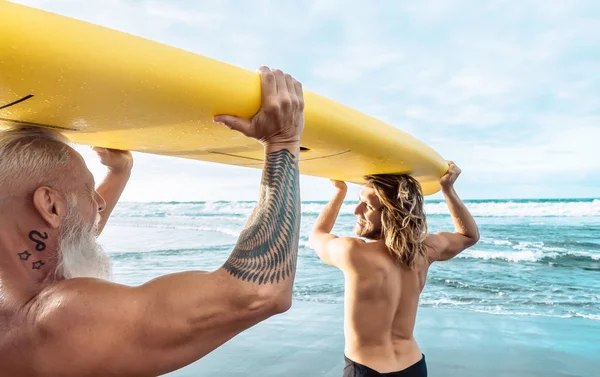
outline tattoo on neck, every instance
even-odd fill
[[[43,240],[48,240],[48,234],[45,232],[42,233],[36,230],[31,230],[28,236],[30,240],[36,244],[35,248],[38,252],[42,252],[46,249],[46,245]],[[43,261],[40,260],[32,262],[32,270],[40,270],[45,264]],[[22,252],[17,254],[21,260],[26,261],[33,255],[26,250]]]
[[[26,250],[21,253],[18,253],[20,259],[26,261],[28,260],[31,255],[27,250]]]
[[[46,244],[42,241],[38,239],[34,238],[34,236],[35,236],[44,240],[48,239],[48,235],[45,231],[42,235],[39,231],[33,230],[29,233],[29,239],[35,243],[36,243],[36,250],[40,252],[46,249]]]
[[[223,267],[232,275],[239,279],[263,284],[278,282],[291,276],[295,272],[298,247],[298,236],[300,221],[299,183],[298,164],[294,155],[286,149],[269,153],[266,158],[262,181],[261,197],[255,210],[241,234],[235,248]]]

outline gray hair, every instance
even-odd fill
[[[69,140],[59,133],[48,129],[33,127],[12,127],[0,131],[0,202],[16,194],[21,190],[33,190],[39,186],[46,185],[56,187],[61,179],[61,175],[68,169],[71,159],[71,149]]]

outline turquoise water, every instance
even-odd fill
[[[563,200],[487,200],[465,201],[480,227],[481,239],[479,243],[453,260],[433,265],[421,301],[422,306],[523,316],[580,317],[600,321],[600,199],[567,199]],[[255,204],[251,202],[205,202],[171,203],[119,203],[100,241],[111,254],[114,263],[115,281],[136,286],[166,273],[195,269],[210,270],[218,268],[226,259]],[[331,303],[343,302],[343,278],[339,271],[322,263],[307,245],[309,232],[325,202],[304,202],[298,268],[294,294],[296,300]],[[426,207],[430,231],[453,231],[452,222],[444,202],[428,201]],[[356,202],[348,201],[344,205],[334,231],[341,235],[350,235],[355,221],[353,210]]]

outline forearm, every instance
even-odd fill
[[[461,200],[453,187],[443,188],[443,193],[451,215],[455,229],[455,232],[471,239],[476,243],[479,239],[479,234],[478,227],[474,219],[464,204]]]
[[[116,172],[109,170],[109,172],[102,183],[97,189],[98,194],[103,197],[106,203],[105,209],[100,214],[100,222],[98,228],[98,235],[101,233],[127,184],[131,174],[130,170],[120,172]]]
[[[244,330],[289,307],[296,266],[300,210],[298,162],[299,146],[266,148],[259,203],[242,232],[234,249],[222,268],[209,273],[191,271],[179,273],[155,279],[142,287],[145,291],[144,296],[151,304],[142,306],[153,313],[151,317],[156,325],[152,328],[165,329],[162,334],[155,330],[149,333],[156,339],[161,335],[165,337],[151,344],[160,344],[156,358],[164,358],[174,368],[187,364],[202,357]],[[169,321],[169,326],[164,325],[165,318]]]
[[[334,226],[340,211],[342,205],[346,195],[347,190],[342,190],[338,189],[334,196],[331,200],[324,208],[318,217],[313,228],[312,233],[330,233]]]
[[[265,162],[261,186],[261,193],[257,208],[244,228],[232,253],[223,267],[234,277],[243,281],[266,287],[268,292],[285,292],[291,295],[291,291],[295,274],[298,246],[298,237],[300,222],[300,200],[298,163],[299,149],[298,144],[288,146],[266,146],[265,151]]]

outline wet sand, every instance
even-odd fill
[[[429,376],[492,377],[538,376],[557,377],[600,377],[600,322],[581,318],[558,318],[497,315],[457,310],[433,308],[420,308],[415,335],[428,363]],[[288,312],[270,319],[244,332],[197,362],[164,376],[173,377],[228,376],[324,376],[329,377],[340,376],[344,365],[343,354],[343,305],[302,302],[296,301]]]

